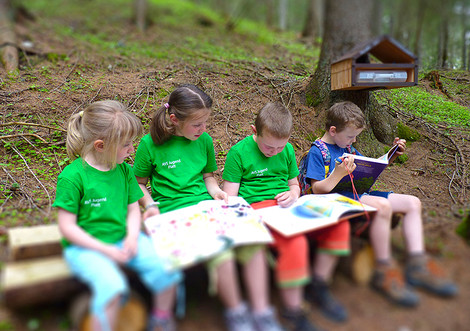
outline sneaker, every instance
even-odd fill
[[[426,290],[431,293],[444,297],[454,297],[458,292],[458,287],[447,278],[446,278],[444,270],[436,263],[436,261],[425,256],[419,257],[412,257],[407,264],[405,271],[405,277],[408,284],[415,287],[419,287]]]
[[[152,315],[149,319],[146,331],[176,331],[176,325],[175,320],[171,317],[163,319],[158,318]]]
[[[226,326],[229,331],[256,331],[255,327],[254,327],[250,312],[249,313],[248,309],[244,303],[239,309],[237,308],[229,310],[226,310],[224,314]]]
[[[375,269],[371,282],[372,287],[391,301],[396,304],[408,307],[413,307],[419,305],[419,298],[412,290],[408,288],[404,281],[403,277],[400,271],[395,267],[390,266],[381,270]]]
[[[301,308],[297,311],[283,310],[281,313],[281,317],[285,325],[287,325],[289,330],[294,331],[323,331],[317,327],[309,321],[305,312]]]
[[[266,311],[261,313],[262,314],[252,314],[253,323],[256,330],[259,331],[286,331],[282,327],[278,321],[273,308],[269,307]]]
[[[328,318],[334,321],[339,322],[343,322],[347,320],[348,316],[347,311],[344,306],[335,299],[330,291],[328,284],[324,281],[317,278],[313,278],[310,284],[306,286],[305,294],[305,298],[310,302],[314,304],[319,307],[321,312]]]

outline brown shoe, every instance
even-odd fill
[[[447,278],[443,269],[435,260],[423,255],[411,257],[408,262],[405,271],[405,275],[407,283],[415,287],[419,287],[431,293],[444,297],[454,297],[458,292],[458,288],[454,283]]]
[[[409,288],[407,286],[399,269],[392,266],[384,266],[376,269],[373,275],[371,282],[372,287],[391,301],[396,304],[408,307],[413,307],[419,305],[419,297]]]

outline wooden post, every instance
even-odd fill
[[[115,331],[140,331],[146,329],[148,318],[148,312],[143,298],[136,291],[131,291],[129,298],[125,305],[122,306],[118,314],[118,318]],[[69,313],[75,330],[81,331],[92,331],[92,316],[89,311],[90,293],[82,293],[72,300]]]

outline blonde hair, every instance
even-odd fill
[[[286,107],[280,103],[267,103],[261,110],[257,116],[255,122],[256,131],[258,136],[263,136],[264,133],[272,134],[271,135],[276,138],[289,138],[292,131],[293,125],[293,120],[292,115]]]
[[[80,156],[83,158],[91,153],[98,160],[112,169],[116,166],[116,160],[118,149],[123,146],[126,142],[131,141],[142,135],[142,126],[141,122],[134,114],[130,113],[122,103],[112,100],[105,100],[92,103],[85,110],[71,116],[68,123],[68,127],[66,144],[68,157],[74,159]],[[104,153],[96,153],[94,147],[94,142],[101,139],[104,143]]]
[[[212,99],[204,92],[195,85],[186,84],[178,87],[170,94],[169,101],[155,112],[150,123],[150,132],[153,142],[158,145],[162,144],[170,138],[175,132],[175,126],[169,119],[169,115],[173,114],[182,122],[190,119],[201,110],[210,109],[212,105]]]
[[[328,109],[326,117],[325,128],[328,132],[331,126],[335,126],[338,133],[345,129],[346,126],[350,125],[354,125],[357,129],[361,129],[366,127],[366,121],[364,115],[362,111],[357,105],[349,101],[345,101],[336,103]]]

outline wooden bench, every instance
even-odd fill
[[[71,274],[70,270],[62,256],[61,238],[58,226],[54,224],[14,228],[8,229],[8,260],[2,271],[0,286],[2,290],[4,303],[7,308],[13,309],[69,300],[70,306],[70,313],[74,329],[82,331],[91,330],[91,317],[88,311],[90,294],[86,286]],[[131,291],[131,295],[126,305],[122,307],[119,314],[118,329],[123,331],[144,329],[147,321],[148,305],[142,295],[136,291]]]

